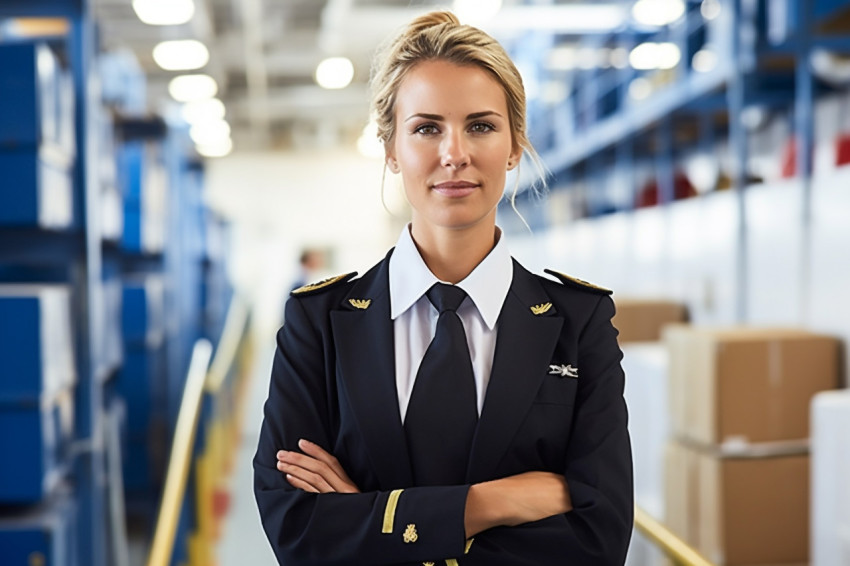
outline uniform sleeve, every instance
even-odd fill
[[[614,313],[613,301],[607,295],[602,297],[579,338],[579,380],[572,433],[568,447],[565,474],[573,506],[571,512],[524,525],[492,529],[476,536],[467,556],[459,560],[460,566],[534,565],[539,566],[574,564],[585,566],[616,566],[624,564],[633,525],[633,488],[631,450],[627,427],[627,411],[623,396],[624,376],[620,363],[622,355],[617,342],[617,332],[610,321]]]
[[[468,486],[424,487],[353,494],[320,494],[306,493],[291,486],[276,466],[276,454],[279,449],[297,450],[297,439],[306,438],[328,450],[332,445],[322,335],[310,321],[299,299],[290,299],[287,304],[285,324],[278,334],[269,393],[264,409],[264,419],[254,463],[254,489],[264,529],[279,563],[285,566],[318,565],[372,565],[416,563],[462,554],[465,545],[463,520]]]

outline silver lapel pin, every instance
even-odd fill
[[[549,365],[549,375],[557,375],[561,377],[565,377],[578,378],[578,369],[569,364],[565,365],[561,364],[562,365]]]

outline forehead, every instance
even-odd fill
[[[507,118],[507,102],[504,88],[491,73],[476,65],[461,65],[441,60],[421,62],[410,70],[400,84],[396,97],[396,112],[403,120],[408,114],[427,113],[446,115],[457,113],[467,114],[487,110],[497,111]]]

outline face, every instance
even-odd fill
[[[504,192],[506,172],[517,165],[520,151],[514,149],[505,93],[501,85],[486,71],[476,66],[460,66],[444,61],[429,61],[418,64],[406,75],[397,92],[395,108],[395,136],[387,151],[387,166],[395,173],[401,173],[406,196],[413,209],[413,226],[417,229],[464,229],[485,222],[495,225],[496,207]]]

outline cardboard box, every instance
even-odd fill
[[[746,444],[804,439],[809,437],[809,403],[817,392],[837,388],[839,380],[840,343],[835,338],[792,329],[714,328],[675,325],[666,327],[664,334],[670,357],[670,377],[671,429],[674,437],[708,445],[729,444]]]
[[[809,458],[807,454],[783,455],[767,457],[724,456],[673,441],[668,448],[665,515],[671,529],[713,563],[726,566],[807,563],[809,556]]]
[[[657,341],[661,340],[661,332],[664,325],[674,323],[681,323],[687,321],[687,310],[684,304],[671,301],[616,298],[616,313],[612,320],[613,325],[619,330],[619,343]]]

